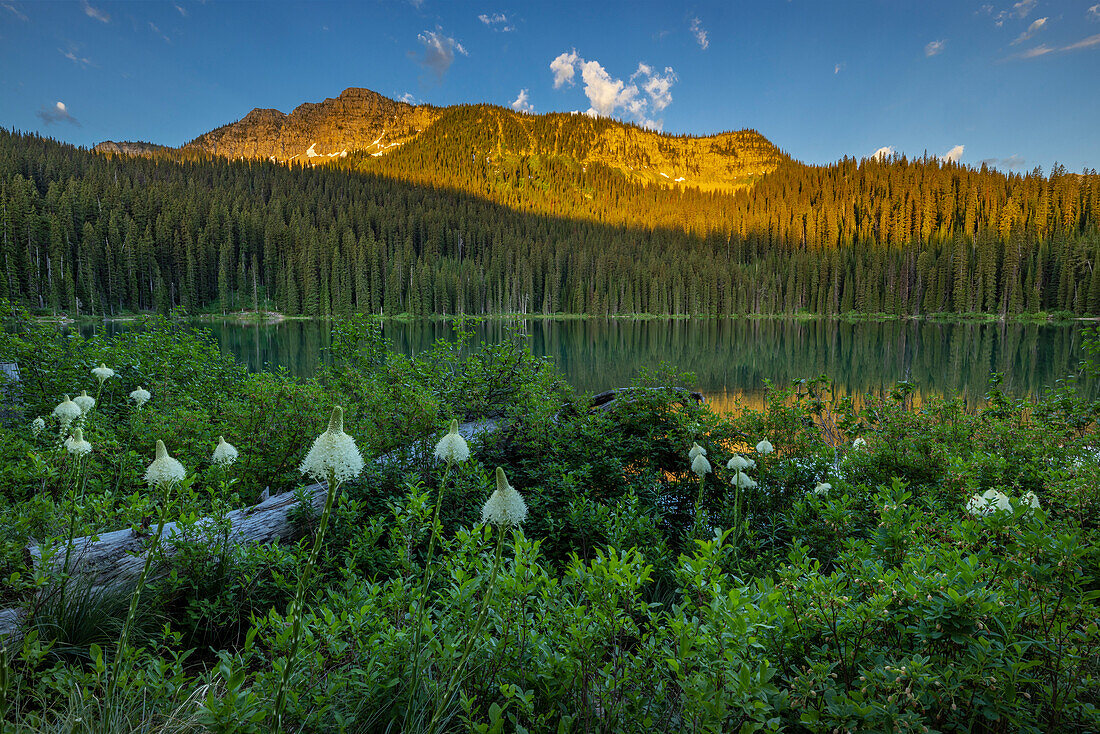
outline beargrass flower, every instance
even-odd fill
[[[756,445],[756,452],[763,454],[772,453],[774,450],[774,448],[770,442],[765,438]]]
[[[527,513],[527,507],[520,493],[510,485],[504,471],[501,467],[497,467],[495,475],[496,479],[496,488],[482,508],[482,522],[499,526],[517,526],[525,520]]]
[[[1033,491],[1029,491],[1022,496],[1021,503],[1028,507],[1034,509],[1039,509],[1040,506],[1038,498]]]
[[[106,367],[104,363],[101,363],[99,367],[95,368],[90,372],[98,379],[100,384],[116,374],[113,369]]]
[[[364,467],[364,461],[352,437],[343,431],[343,410],[341,406],[335,406],[333,410],[327,430],[317,437],[299,469],[301,473],[312,477],[318,481],[333,481],[338,484],[351,480],[358,476]]]
[[[757,482],[744,472],[739,470],[731,481],[732,485],[740,489],[749,489],[757,486]]]
[[[688,455],[689,459],[694,460],[700,456],[705,456],[707,452],[705,448],[701,447],[697,442],[693,442],[692,447],[689,451]]]
[[[151,399],[151,393],[140,386],[138,388],[131,392],[129,394],[130,399],[133,400],[137,407],[140,408]]]
[[[828,496],[833,486],[829,483],[825,482],[819,482],[815,487],[813,491],[816,495],[824,496]]]
[[[467,442],[460,433],[458,419],[452,419],[448,433],[439,440],[435,447],[434,456],[439,459],[450,463],[463,462],[469,459],[470,453]]]
[[[702,478],[707,473],[713,472],[710,462],[703,453],[699,453],[694,458],[691,465],[691,470]]]
[[[233,464],[237,460],[239,453],[237,449],[232,445],[225,441],[224,436],[219,436],[219,441],[213,453],[211,460],[213,464],[223,467],[227,467]]]
[[[83,414],[86,415],[95,405],[96,399],[88,395],[85,389],[80,395],[73,399],[73,402],[77,404]]]
[[[163,441],[159,440],[156,443],[156,458],[147,468],[145,475],[146,482],[153,487],[162,488],[185,478],[186,471],[179,461],[169,456]]]
[[[1011,511],[1011,501],[1007,495],[995,489],[988,489],[980,495],[973,495],[966,505],[966,510],[971,514],[979,517],[1005,511]]]
[[[740,472],[750,468],[750,461],[746,459],[739,454],[735,454],[727,463],[726,468]]]
[[[70,424],[82,414],[80,407],[70,399],[66,393],[64,401],[55,407],[53,414],[59,421],[63,430],[67,430]]]
[[[860,449],[865,447],[867,443],[863,437],[858,437],[852,442],[852,447],[856,449]]]
[[[78,428],[73,433],[73,435],[65,440],[65,447],[69,453],[78,456],[83,456],[88,454],[92,451],[92,446],[88,441],[84,440],[82,429]]]
[[[36,417],[31,425],[33,436],[37,437],[46,426],[45,420],[41,417]]]

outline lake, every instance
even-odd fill
[[[551,356],[568,381],[580,391],[597,392],[630,384],[642,368],[652,370],[665,362],[696,375],[697,386],[717,409],[727,409],[740,397],[750,406],[760,403],[766,378],[780,385],[799,378],[829,375],[846,394],[880,394],[902,378],[916,383],[919,397],[960,395],[969,402],[979,402],[986,393],[991,372],[1004,372],[1004,389],[1015,396],[1036,396],[1074,370],[1082,356],[1083,324],[934,323],[908,320],[883,322],[830,320],[754,319],[649,320],[587,319],[507,321],[489,320],[475,325],[478,340],[499,341],[509,324],[519,324],[526,330],[533,353]],[[245,323],[230,320],[195,324],[212,332],[222,347],[253,370],[284,368],[298,376],[311,376],[328,355],[330,332],[328,322],[291,320],[274,323]],[[384,322],[383,333],[398,351],[413,355],[429,348],[436,339],[454,337],[450,322],[436,321]],[[81,327],[85,334],[106,328],[109,333],[130,327],[125,321]]]

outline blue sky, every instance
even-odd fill
[[[335,96],[348,86],[367,87],[388,96],[441,105],[483,101],[541,112],[591,110],[677,133],[699,134],[754,127],[792,156],[810,163],[828,163],[846,155],[864,157],[884,149],[912,155],[949,155],[975,167],[984,160],[1017,173],[1062,162],[1071,171],[1100,167],[1100,0],[761,0],[757,2],[444,2],[440,0],[280,3],[179,0],[172,2],[39,2],[0,0],[0,127],[30,130],[88,147],[102,140],[146,140],[175,146],[261,106],[288,112],[300,103]]]

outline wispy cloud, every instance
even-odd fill
[[[980,163],[985,166],[1014,170],[1023,167],[1026,161],[1023,157],[1018,154],[1014,154],[1005,158],[992,158],[982,159]]]
[[[956,145],[945,153],[939,156],[939,158],[942,162],[957,163],[963,155],[965,147],[964,145]]]
[[[398,98],[398,101],[403,102],[407,104],[414,105],[418,104],[418,99],[410,92],[406,92]]]
[[[1023,19],[1027,17],[1037,4],[1037,0],[1021,0],[1015,3],[1011,8],[1001,10],[995,13],[992,5],[982,5],[980,12],[984,12],[992,16],[997,27],[1002,27],[1006,21],[1012,18]]]
[[[573,84],[576,72],[580,72],[584,85],[584,92],[591,106],[586,113],[591,116],[612,116],[619,113],[647,128],[661,130],[664,121],[651,117],[667,108],[672,102],[671,88],[679,80],[671,66],[659,71],[644,63],[639,63],[636,71],[626,80],[614,77],[597,61],[588,61],[578,55],[575,50],[558,55],[550,64],[555,88]]]
[[[896,153],[896,149],[892,146],[884,146],[874,152],[871,157],[872,159],[881,161],[891,159]]]
[[[109,23],[111,16],[105,12],[93,6],[86,0],[81,0],[81,5],[85,14],[89,17],[104,23]]]
[[[58,51],[66,58],[79,65],[87,67],[95,65],[89,59],[78,55],[79,47],[74,44],[70,44],[67,50],[59,48]]]
[[[78,127],[81,126],[80,122],[69,112],[64,102],[58,101],[51,107],[42,106],[35,114],[48,126],[60,122],[71,124]]]
[[[511,102],[511,107],[518,112],[529,113],[534,113],[534,106],[529,102],[528,89],[525,88],[521,89],[516,99]]]
[[[457,54],[465,56],[470,55],[461,43],[454,38],[445,34],[441,27],[437,26],[435,31],[425,31],[416,36],[423,49],[420,55],[410,52],[410,56],[416,60],[421,66],[435,73],[438,80],[442,80],[444,75],[453,64]]]
[[[178,4],[173,4],[173,7],[179,12],[182,17],[188,17],[188,13],[186,9],[182,6]]]
[[[931,57],[940,54],[944,49],[946,43],[946,39],[942,39],[940,40],[935,40],[928,43],[924,48],[924,50],[926,57]]]
[[[699,17],[693,17],[690,21],[689,28],[700,48],[705,51],[709,46],[708,32],[703,26]]]
[[[1035,20],[1029,25],[1028,29],[1020,34],[1017,38],[1012,41],[1010,45],[1017,45],[1032,38],[1034,35],[1044,27],[1048,19],[1046,16]]]
[[[839,74],[845,67],[845,62],[841,62],[834,65],[834,74]]]
[[[17,8],[15,4],[10,2],[0,2],[0,7],[10,12],[18,19],[22,21],[28,21],[28,16],[27,16]]]
[[[1061,47],[1051,47],[1044,44],[1035,47],[1009,57],[1003,61],[1011,59],[1034,59],[1054,53],[1065,53],[1093,48],[1100,45],[1100,34],[1095,34],[1078,41]]]
[[[504,32],[510,32],[515,30],[515,26],[508,21],[507,16],[500,12],[491,14],[482,14],[478,15],[478,19],[485,25],[495,31]]]
[[[1099,3],[1088,8],[1086,12],[1086,19],[1093,21],[1100,21],[1100,3]]]
[[[151,31],[152,32],[160,37],[167,43],[171,43],[171,39],[164,33],[161,30],[156,24],[150,21],[148,25]]]

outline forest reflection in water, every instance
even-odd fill
[[[1058,380],[1074,372],[1082,355],[1082,324],[945,323],[917,321],[870,321],[770,319],[655,320],[583,319],[508,321],[496,319],[475,323],[476,340],[494,342],[504,338],[507,328],[518,326],[526,332],[533,353],[550,356],[576,390],[593,393],[630,384],[644,370],[655,371],[665,362],[679,371],[695,373],[697,387],[718,411],[733,408],[739,399],[748,407],[760,407],[766,379],[781,387],[797,379],[826,375],[835,381],[840,394],[883,394],[901,379],[915,383],[917,401],[934,396],[960,396],[970,404],[980,402],[988,390],[991,372],[1004,372],[1003,390],[1017,397],[1038,397]],[[271,323],[229,321],[199,322],[196,327],[210,330],[223,348],[252,370],[285,368],[292,374],[308,378],[329,357],[330,323],[322,321],[289,320]],[[414,355],[430,348],[437,339],[454,339],[454,329],[450,321],[385,321],[382,332],[397,351]],[[131,327],[124,322],[106,324],[108,333]],[[86,334],[103,326],[81,328]]]

